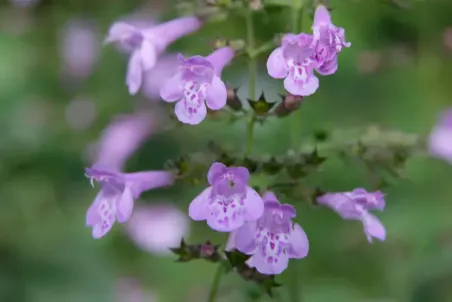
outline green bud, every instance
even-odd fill
[[[271,103],[267,101],[263,93],[262,93],[258,100],[254,101],[254,100],[247,99],[251,107],[257,116],[266,116],[273,107],[274,107],[275,103]]]

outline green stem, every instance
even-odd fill
[[[253,21],[253,17],[252,10],[248,9],[245,17],[247,33],[247,45],[248,53],[253,54],[255,53],[254,26]],[[256,100],[255,92],[256,86],[256,75],[257,71],[256,58],[255,56],[250,56],[248,61],[249,77],[249,96],[251,100]],[[251,151],[252,146],[253,142],[254,128],[256,120],[254,113],[250,110],[251,114],[250,119],[247,128],[247,140],[245,152],[244,157],[248,156]]]
[[[276,45],[274,40],[271,40],[261,45],[255,49],[253,50],[249,50],[250,52],[248,53],[249,57],[253,59],[263,53],[271,50],[275,48]]]
[[[252,147],[253,142],[254,128],[256,120],[256,119],[253,113],[250,121],[247,125],[247,134],[246,147],[244,157],[246,157],[250,154]]]
[[[207,302],[214,302],[216,298],[218,291],[221,279],[224,273],[223,266],[220,264],[219,264],[216,271],[210,290]]]

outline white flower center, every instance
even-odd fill
[[[195,82],[191,81],[188,81],[184,83],[183,88],[184,99],[186,106],[187,109],[190,114],[195,114],[204,101],[206,97],[206,85],[204,84],[199,84]]]

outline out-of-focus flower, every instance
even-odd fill
[[[370,193],[363,189],[355,189],[355,191],[338,193],[327,193],[317,198],[318,203],[329,207],[338,213],[343,219],[352,220],[359,220],[363,223],[365,235],[371,244],[374,238],[384,241],[386,237],[386,230],[378,218],[368,212],[371,210],[375,210],[382,211],[385,207],[385,202],[383,194],[379,191]]]
[[[121,277],[117,282],[115,289],[115,295],[114,302],[154,302],[158,301],[157,298],[156,293],[144,288],[139,280],[135,278],[131,277]]]
[[[179,120],[184,123],[191,124],[198,124],[206,117],[207,111],[206,105],[213,110],[218,110],[222,108],[226,105],[227,97],[227,90],[225,85],[221,78],[221,73],[224,67],[231,61],[234,56],[234,50],[229,47],[224,47],[215,51],[205,58],[201,56],[196,56],[186,59],[181,55],[179,55],[180,66],[178,72],[161,87],[160,94],[161,98],[168,102],[173,102],[177,101],[175,108],[175,112]]]
[[[76,98],[69,103],[66,107],[65,113],[66,121],[70,127],[74,130],[82,131],[88,129],[92,125],[96,118],[96,109],[95,105],[91,100],[79,98]]]
[[[67,23],[60,33],[60,47],[63,66],[63,73],[75,78],[86,78],[91,74],[99,56],[100,49],[99,34],[97,29],[91,21],[81,19],[79,20],[72,20]]]
[[[126,222],[129,218],[132,212],[134,201],[139,197],[142,192],[152,189],[171,185],[174,181],[173,176],[170,172],[164,171],[150,171],[130,173],[121,173],[111,169],[97,165],[93,165],[93,167],[85,169],[86,175],[90,178],[92,183],[95,181],[100,184],[101,189],[93,203],[87,211],[86,220],[86,225],[93,228],[92,233],[93,237],[97,239],[102,237],[109,232],[116,220],[120,223]]]
[[[375,51],[362,51],[358,56],[356,62],[356,64],[358,71],[364,74],[371,74],[376,72],[381,66],[382,60],[382,56],[381,52]]]
[[[39,0],[10,0],[11,3],[16,6],[21,7],[31,7],[36,5],[37,3],[38,5]]]
[[[438,123],[434,128],[431,133],[429,139],[429,151],[432,156],[443,159],[447,161],[452,164],[452,109],[447,109],[441,116]]]
[[[129,93],[133,95],[137,93],[141,86],[143,81],[143,73],[151,69],[155,66],[159,55],[173,42],[183,36],[191,33],[199,29],[201,25],[200,19],[193,17],[184,17],[160,24],[156,26],[148,28],[140,28],[125,22],[120,21],[113,24],[110,29],[108,36],[105,41],[107,43],[118,43],[124,48],[131,52],[126,79],[126,83],[129,89]]]
[[[264,204],[262,199],[256,191],[248,186],[249,176],[249,171],[243,167],[232,167],[228,168],[221,163],[216,162],[210,167],[207,178],[210,186],[192,201],[189,207],[189,216],[194,220],[198,221],[207,220],[207,224],[213,229],[222,232],[229,232],[241,227],[246,221],[254,221],[258,219],[262,216],[264,209]]]
[[[452,27],[448,27],[444,30],[443,35],[443,43],[445,47],[448,52],[452,53]]]
[[[112,121],[105,130],[101,138],[97,144],[93,162],[109,167],[121,170],[127,160],[141,145],[145,140],[157,127],[157,123],[156,118],[144,113],[136,113],[134,114],[119,116]]]
[[[183,237],[189,236],[189,222],[185,214],[170,204],[161,204],[144,205],[136,207],[126,226],[127,232],[133,241],[142,249],[151,253],[162,255],[171,255],[169,248],[178,245]]]
[[[164,83],[172,77],[178,70],[179,65],[179,61],[176,54],[168,54],[162,56],[158,61],[153,69],[150,70],[145,73],[142,91],[145,97],[151,100],[160,100],[160,90]]]
[[[257,221],[248,222],[238,229],[231,233],[227,246],[228,250],[235,248],[244,253],[253,256],[246,262],[249,267],[255,267],[257,271],[263,274],[280,274],[288,267],[289,259],[300,259],[307,256],[309,249],[309,241],[304,231],[301,226],[292,222],[292,220],[296,215],[296,210],[291,204],[280,204],[273,192],[267,192],[263,197],[265,208],[263,216]]]
[[[332,24],[328,10],[322,4],[316,8],[313,27],[313,35],[303,33],[299,34],[288,34],[283,37],[281,47],[276,48],[270,55],[267,62],[267,71],[270,76],[277,79],[284,79],[284,87],[290,94],[301,96],[308,96],[316,92],[319,86],[319,80],[314,74],[314,68],[320,75],[330,75],[336,72],[338,67],[337,60],[337,56],[343,47],[348,47],[352,44],[345,42],[344,36],[345,32],[343,28],[339,28]]]

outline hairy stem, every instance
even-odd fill
[[[248,53],[255,53],[254,29],[253,18],[252,10],[248,9],[245,16],[247,35],[247,43]],[[256,99],[255,93],[256,85],[256,75],[257,71],[256,58],[255,56],[250,56],[248,61],[249,77],[249,96],[252,101]],[[246,147],[244,157],[248,156],[251,151],[253,142],[254,129],[256,118],[252,111],[247,127],[247,136]]]
[[[210,290],[207,302],[214,302],[216,298],[218,291],[221,279],[224,273],[223,266],[220,264],[219,264],[216,271]]]

